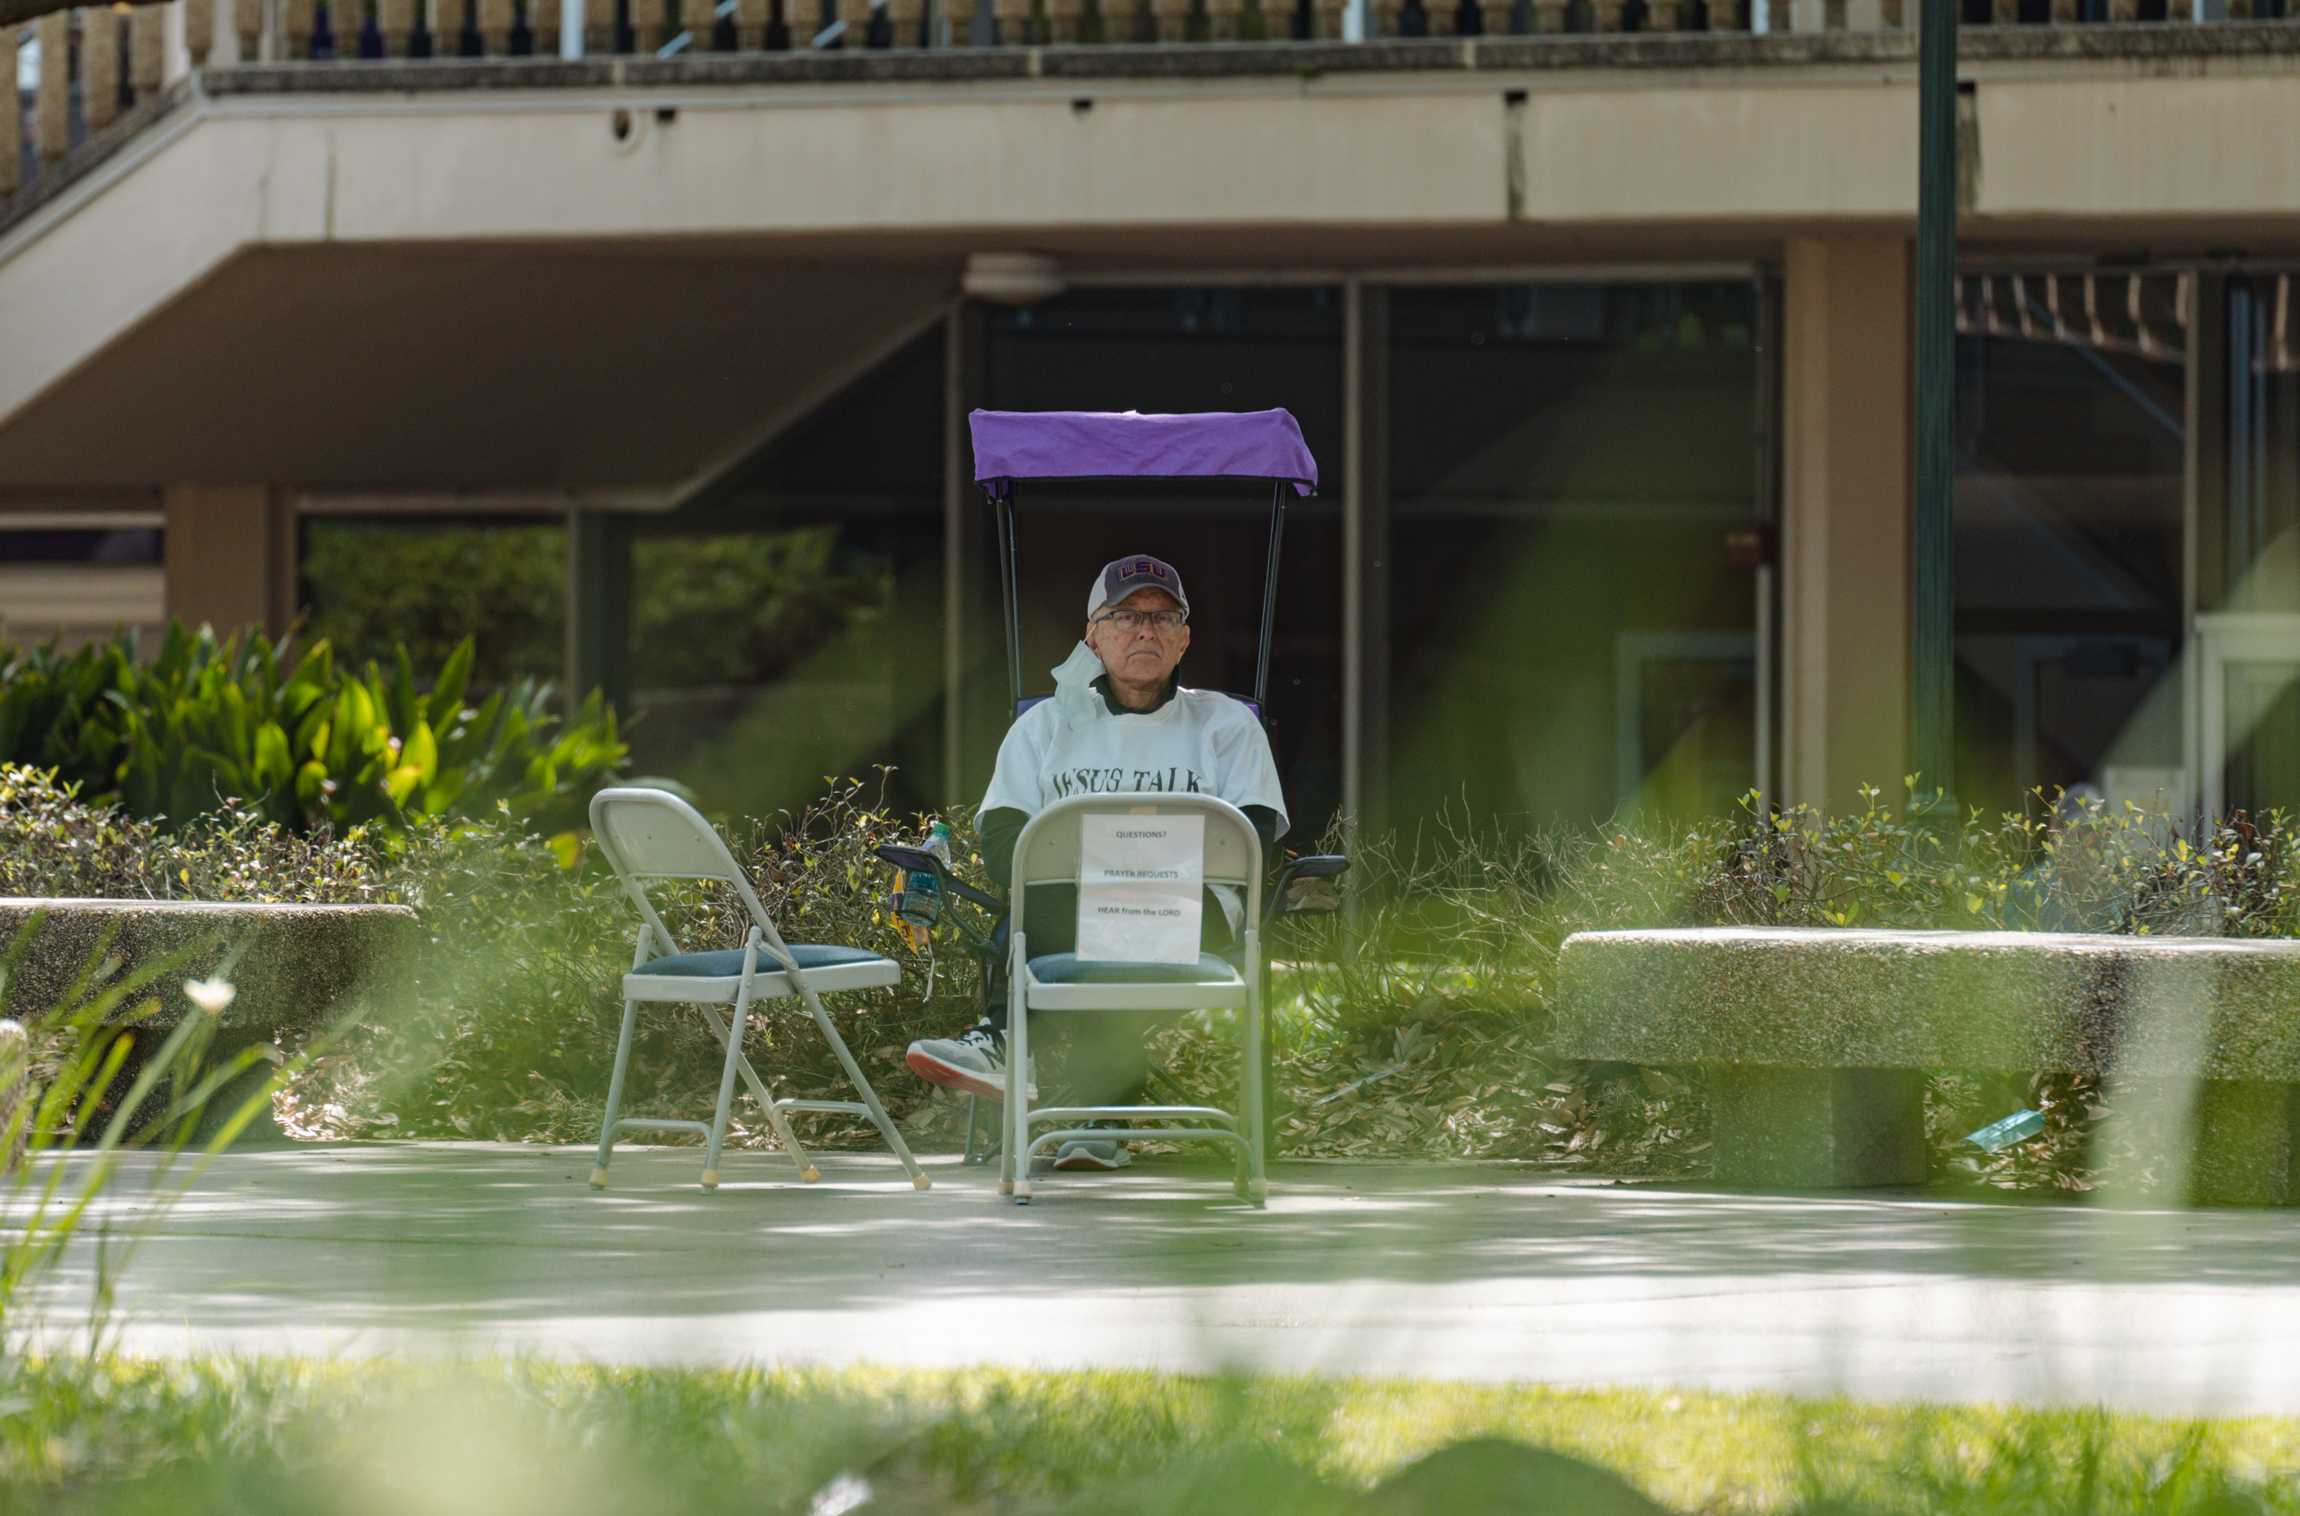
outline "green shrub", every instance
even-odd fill
[[[82,797],[80,787],[52,771],[0,763],[0,896],[175,899],[270,902],[357,903],[391,899],[395,886],[384,876],[385,859],[375,837],[364,829],[299,831],[267,819],[233,799],[172,829]]]
[[[290,665],[285,649],[255,633],[223,639],[177,625],[147,664],[132,633],[67,654],[50,647],[0,648],[0,760],[50,769],[94,798],[116,800],[132,816],[180,823],[234,801],[266,819],[295,828],[405,822],[416,817],[480,815],[506,805],[514,815],[573,826],[589,789],[611,776],[625,755],[613,715],[596,692],[564,724],[551,712],[551,687],[531,681],[497,690],[473,706],[464,703],[475,651],[466,639],[422,692],[405,648],[397,651],[388,676],[371,661],[360,673],[339,667],[329,643],[317,641]]]

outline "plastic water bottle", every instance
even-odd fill
[[[940,880],[932,873],[913,873],[906,876],[905,887],[907,892],[917,897],[917,910],[923,918],[922,924],[930,924],[939,917],[941,905]],[[931,824],[927,834],[921,843],[921,849],[936,858],[941,865],[945,876],[954,871],[954,860],[951,842],[952,835],[947,824],[938,820]]]
[[[927,951],[932,926],[939,920],[942,904],[939,881],[933,873],[906,871],[898,875],[894,903],[898,929],[914,953]],[[949,871],[953,866],[950,829],[940,821],[933,823],[921,844],[921,850],[931,854]]]
[[[1992,1154],[2044,1131],[2045,1120],[2041,1112],[2023,1109],[1970,1134],[1963,1140]]]

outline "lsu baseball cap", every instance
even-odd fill
[[[1145,588],[1156,588],[1171,594],[1187,615],[1189,603],[1178,572],[1167,562],[1147,555],[1135,555],[1112,561],[1099,572],[1090,593],[1087,614],[1089,620],[1106,607],[1123,601],[1128,595]]]

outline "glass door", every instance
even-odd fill
[[[2271,807],[2300,805],[2300,614],[2228,614],[2198,618],[2203,654],[2202,763],[2204,809],[2208,815],[2223,815],[2236,808],[2257,812]]]

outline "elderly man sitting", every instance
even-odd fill
[[[1131,556],[1106,564],[1091,588],[1083,642],[1056,672],[1057,696],[1026,711],[1005,736],[978,818],[986,869],[1001,888],[1011,888],[1014,847],[1029,816],[1056,800],[1084,792],[1156,791],[1213,794],[1240,808],[1269,848],[1288,826],[1278,776],[1264,730],[1251,709],[1228,695],[1178,686],[1174,673],[1191,640],[1188,597],[1174,567],[1151,556]],[[1074,1100],[1084,1104],[1137,1104],[1147,1075],[1142,1019],[1101,1013],[1069,1028]],[[908,1048],[908,1067],[931,1083],[999,1099],[1005,1091],[1004,984],[993,984],[988,1017],[955,1038],[920,1039]],[[1076,890],[1046,885],[1026,901],[1026,927],[1033,952],[1068,952],[1076,946]],[[1054,1159],[1057,1170],[1115,1170],[1131,1160],[1121,1139],[1066,1142]],[[1202,916],[1204,949],[1218,953],[1234,944],[1242,903],[1210,890]]]

